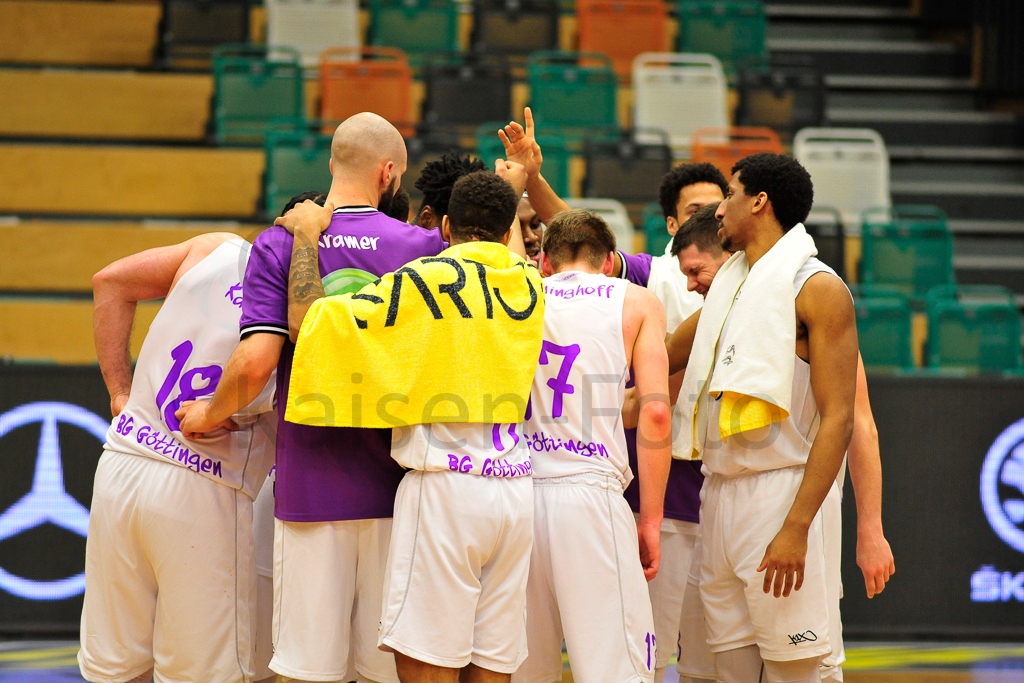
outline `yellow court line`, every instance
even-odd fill
[[[76,656],[79,650],[78,646],[67,647],[16,651],[0,653],[0,662],[15,661],[23,661],[35,659],[64,657],[72,655]]]
[[[999,659],[1024,657],[1024,648],[962,648],[859,648],[847,650],[847,660],[843,668],[851,670],[900,668],[918,665],[963,664]]]

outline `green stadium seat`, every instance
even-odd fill
[[[531,107],[537,121],[544,124],[562,126],[569,133],[576,128],[576,135],[591,134],[600,129],[613,129],[617,128],[616,107],[616,77],[610,57],[602,54],[542,51],[531,54],[528,61],[528,78],[531,90]]]
[[[328,191],[332,180],[329,168],[331,156],[331,144],[333,136],[324,134],[320,122],[304,122],[300,120],[277,120],[267,127],[266,144],[265,206],[266,217],[271,220],[280,214],[287,202],[295,195],[309,191]]]
[[[461,51],[458,17],[458,8],[454,0],[371,0],[370,44],[385,47],[396,47],[408,54],[411,64],[417,67],[426,53]]]
[[[643,210],[643,226],[646,242],[645,252],[653,256],[659,256],[663,255],[672,239],[667,230],[666,223],[660,204],[656,202],[646,204]]]
[[[304,113],[303,76],[299,52],[291,48],[278,46],[270,47],[259,45],[223,45],[214,51],[214,109],[215,139],[218,144],[259,146],[263,144],[267,125],[274,118],[302,118]]]
[[[1021,348],[1021,316],[1011,292],[1005,288],[992,286],[945,286],[934,287],[927,293],[928,327],[928,365],[932,368],[956,369],[973,373],[1022,372]]]
[[[677,7],[679,22],[677,48],[679,52],[712,54],[720,60],[727,71],[735,73],[738,67],[767,60],[767,53],[765,40],[766,22],[764,6],[760,0],[679,0]]]
[[[544,159],[542,174],[558,196],[566,198],[569,194],[569,169],[570,155],[565,137],[547,125],[542,134],[537,135],[537,142],[541,146]],[[481,125],[477,131],[477,153],[489,168],[493,168],[494,159],[505,158],[504,146],[496,132],[508,122],[495,122]]]
[[[870,209],[864,212],[862,223],[862,280],[865,284],[895,287],[907,295],[921,299],[933,286],[954,284],[952,260],[952,238],[945,215],[939,207],[903,205],[890,208]]]
[[[860,351],[866,368],[875,371],[890,371],[913,368],[912,335],[912,314],[907,298],[897,291],[862,286],[850,288],[854,295],[856,321]]]

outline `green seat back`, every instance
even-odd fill
[[[301,118],[303,114],[303,80],[299,53],[292,48],[274,47],[271,55],[265,46],[220,46],[214,54],[215,105],[214,110],[215,136],[218,144],[263,145],[266,125],[274,118]]]
[[[544,159],[542,173],[544,178],[559,197],[569,196],[569,164],[571,156],[565,138],[549,126],[543,134],[537,136],[537,142],[541,146]],[[495,122],[481,125],[477,130],[477,153],[489,169],[493,169],[494,160],[505,157],[504,146],[497,134],[498,129],[507,124],[507,122]]]
[[[944,213],[936,207],[897,206],[890,209],[872,209],[865,212],[862,228],[862,259],[863,281],[867,284],[897,288],[909,296],[924,297],[933,286],[954,284],[952,259],[953,243]]]
[[[529,57],[528,77],[531,89],[531,105],[533,113],[539,122],[577,129],[613,128],[617,125],[616,98],[617,82],[610,58],[605,55],[582,53],[536,52]],[[577,62],[581,57],[585,60],[583,64]]]
[[[373,46],[398,47],[408,54],[411,64],[418,65],[425,53],[461,51],[458,26],[458,9],[454,0],[370,0],[371,16],[370,41]]]
[[[766,21],[763,3],[758,0],[679,0],[677,7],[679,19],[679,30],[677,44],[679,52],[712,54],[720,60],[727,71],[734,71],[738,66],[766,61],[767,53],[765,39]]]
[[[1018,371],[1022,369],[1021,350],[1021,317],[1010,292],[1004,288],[985,286],[935,287],[927,296],[929,334],[928,341],[928,365],[934,368],[952,368],[982,373],[991,372]]]
[[[322,134],[317,128],[297,122],[290,124],[274,122],[266,135],[266,155],[265,210],[268,218],[272,219],[280,214],[287,202],[294,196],[307,191],[329,191],[332,179],[329,167],[332,136]]]
[[[904,297],[896,296],[879,297],[855,297],[855,311],[859,345],[864,364],[868,369],[889,371],[913,367],[911,324],[911,312],[908,301]]]
[[[653,256],[660,256],[664,254],[667,246],[672,239],[667,230],[666,223],[660,204],[656,202],[651,202],[644,207],[643,214],[643,223],[646,245],[645,252]]]

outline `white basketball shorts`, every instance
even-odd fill
[[[263,485],[253,505],[253,528],[257,577],[255,641],[255,673],[254,680],[259,681],[275,676],[269,666],[273,654],[272,637],[273,607],[273,579],[274,513],[274,477],[273,470]]]
[[[105,450],[97,466],[86,551],[86,587],[81,625],[81,649],[77,658],[83,678],[98,683],[121,683],[155,667],[155,681],[194,681],[234,683],[251,680],[254,673],[252,639],[256,585],[252,524],[252,500],[244,493],[219,484],[188,469],[149,458]]]
[[[658,647],[648,589],[640,561],[636,522],[616,478],[598,474],[580,474],[561,477],[534,479],[535,513],[535,534],[528,591],[527,616],[529,656],[512,678],[513,683],[552,683],[562,680],[561,643],[565,639],[574,680],[578,683],[650,683],[654,677]]]
[[[841,570],[842,540],[842,496],[838,483],[834,483],[821,508],[821,514],[829,613],[829,639],[832,652],[822,660],[821,678],[831,677],[836,682],[843,681],[841,665],[846,661],[843,641],[840,603],[843,593]]]
[[[678,626],[677,657],[676,671],[681,675],[697,679],[717,680],[717,670],[715,658],[707,643],[707,629],[699,585],[701,562],[701,538],[698,532],[693,551],[693,555],[689,569],[686,589],[683,594],[682,607]]]
[[[435,472],[409,471],[402,480],[396,496],[394,526],[385,585],[385,596],[378,646],[439,667],[461,668],[471,663],[494,672],[511,674],[526,657],[525,613],[527,584],[533,535],[533,484],[530,477],[507,479],[444,471]]]
[[[683,600],[699,528],[698,524],[681,520],[666,518],[662,521],[660,538],[661,554],[658,575],[647,584],[654,618],[656,639],[659,644],[656,668],[667,666],[678,640],[678,630]],[[634,518],[639,521],[639,515],[634,512]]]
[[[780,530],[803,478],[803,467],[795,467],[730,478],[711,474],[704,488],[701,515],[701,567],[700,588],[708,631],[708,644],[715,653],[757,644],[764,659],[782,662],[829,655],[829,604],[826,582],[821,512],[816,515],[808,531],[803,587],[788,597],[777,597],[762,590],[764,574],[756,571],[769,544]]]
[[[383,590],[383,581],[392,526],[392,519],[374,519],[327,522],[289,522],[275,520],[274,553],[274,654],[269,668],[285,677],[309,681],[351,681],[358,674],[378,683],[398,683],[393,655],[377,650],[376,642]]]

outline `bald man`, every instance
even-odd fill
[[[398,682],[393,655],[377,650],[377,634],[396,489],[404,470],[391,458],[391,430],[320,427],[285,422],[284,409],[294,399],[288,392],[294,345],[289,341],[288,286],[294,238],[282,227],[270,227],[256,239],[244,278],[245,297],[240,324],[242,340],[227,366],[211,403],[196,402],[183,410],[182,432],[203,433],[247,401],[277,367],[278,412],[274,568],[274,655],[270,668],[290,681],[351,681]],[[343,122],[335,132],[330,167],[333,179],[326,203],[335,207],[329,227],[319,236],[318,271],[326,295],[352,292],[415,259],[438,254],[447,247],[438,229],[426,230],[389,218],[382,212],[398,187],[407,163],[405,144],[397,130],[378,115],[361,113]]]

